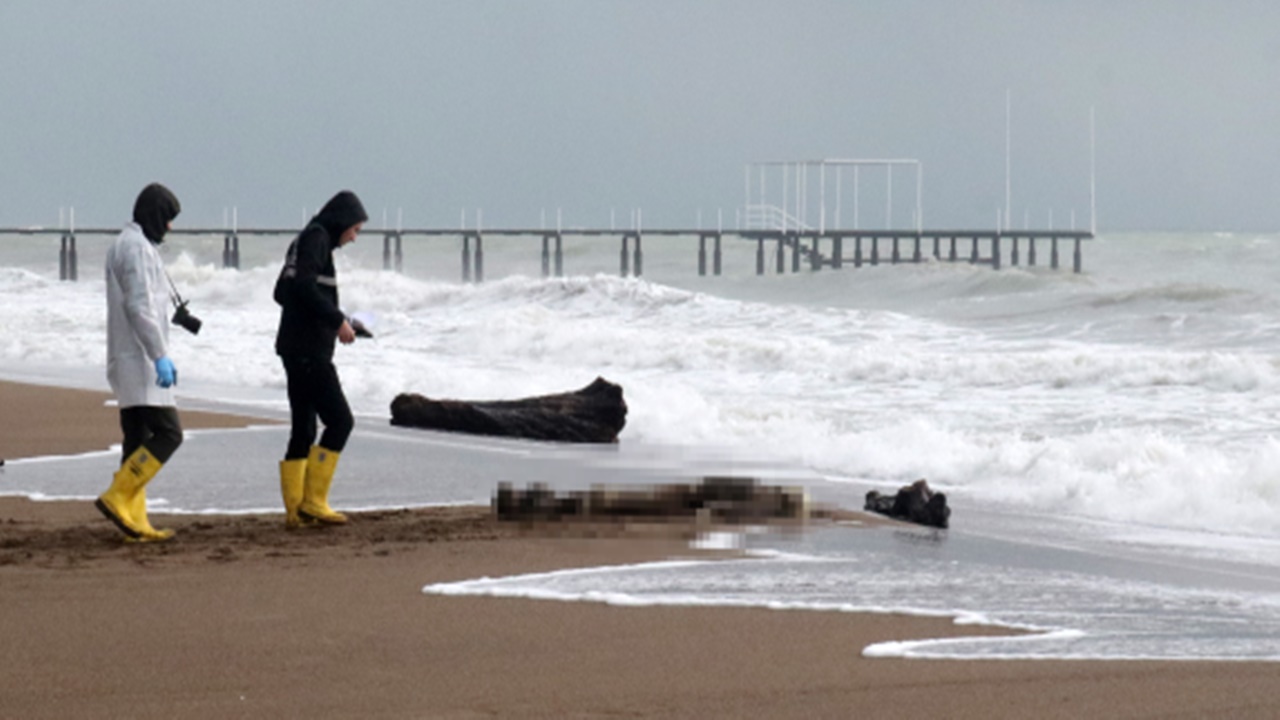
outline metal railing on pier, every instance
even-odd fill
[[[699,275],[722,275],[724,240],[756,243],[756,275],[766,275],[767,256],[772,253],[775,273],[814,271],[887,263],[958,262],[987,265],[997,270],[1007,265],[1018,266],[1023,263],[1022,247],[1026,247],[1025,265],[1038,265],[1037,241],[1048,244],[1050,268],[1061,268],[1061,242],[1071,243],[1073,272],[1083,272],[1082,242],[1094,238],[1091,232],[1071,230],[819,230],[813,228],[716,230],[694,229],[584,229],[562,230],[532,229],[425,229],[366,230],[364,235],[383,235],[383,269],[402,272],[406,238],[419,237],[425,240],[460,241],[460,272],[463,282],[481,282],[484,278],[484,239],[490,237],[524,237],[541,240],[541,268],[543,277],[564,276],[564,238],[569,237],[619,241],[619,273],[624,277],[644,274],[643,237],[697,237],[696,261]],[[85,229],[0,228],[0,235],[60,235],[59,279],[73,281],[78,278],[77,235],[117,235],[120,229],[89,228]],[[223,236],[222,266],[226,268],[240,268],[240,236],[296,235],[297,229],[248,228],[231,231],[220,229],[173,229],[171,236]]]

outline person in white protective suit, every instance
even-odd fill
[[[132,541],[164,541],[173,536],[173,530],[153,528],[147,517],[145,488],[182,443],[183,433],[172,388],[177,384],[177,371],[169,355],[169,286],[158,247],[180,211],[179,200],[170,190],[157,182],[144,187],[134,204],[133,221],[126,225],[108,250],[105,263],[107,314],[107,377],[118,402],[121,429],[123,433],[122,462],[109,487],[94,505]]]

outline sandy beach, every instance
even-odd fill
[[[901,616],[711,608],[623,608],[596,604],[423,595],[426,583],[695,555],[675,527],[668,533],[628,532],[612,539],[540,532],[498,523],[483,506],[354,513],[349,527],[286,533],[281,515],[152,515],[153,523],[178,531],[170,544],[128,545],[90,503],[2,497],[0,501],[0,679],[0,718],[230,718],[721,717],[838,718],[1269,718],[1280,716],[1280,666],[1268,663],[1023,661],[918,661],[862,658],[862,647],[880,641],[998,632],[934,619]],[[0,382],[0,457],[9,459],[100,450],[119,441],[116,412],[103,393]],[[183,411],[186,428],[239,427],[262,419]]]

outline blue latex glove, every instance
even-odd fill
[[[157,359],[154,364],[157,374],[157,385],[163,388],[169,388],[177,383],[177,370],[170,358],[164,356]]]

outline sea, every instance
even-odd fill
[[[742,549],[733,560],[692,559],[495,578],[423,587],[432,594],[523,597],[609,604],[759,607],[791,612],[910,613],[1024,630],[1013,636],[911,640],[850,649],[875,657],[1278,660],[1280,651],[1280,233],[1102,233],[1082,244],[1082,273],[1071,272],[1071,245],[1062,243],[1062,268],[1050,268],[1048,241],[1039,241],[1037,265],[1004,262],[1003,268],[926,259],[921,263],[881,264],[777,273],[770,245],[764,275],[756,275],[756,243],[725,239],[722,275],[698,274],[698,237],[644,237],[641,277],[622,276],[619,240],[566,235],[562,277],[543,277],[541,238],[484,238],[484,282],[464,282],[461,239],[405,237],[401,271],[384,269],[383,235],[375,229],[337,253],[343,309],[367,322],[376,336],[339,349],[335,360],[358,423],[334,489],[335,506],[354,509],[487,502],[498,482],[547,482],[559,490],[613,483],[685,482],[714,472],[803,487],[814,503],[860,509],[867,491],[891,492],[922,477],[949,497],[951,528],[825,524],[797,532],[754,528],[706,534],[697,545]],[[241,269],[222,268],[222,236],[173,236],[162,248],[174,285],[205,324],[198,336],[172,330],[182,409],[231,409],[280,419],[286,413],[283,372],[272,348],[278,313],[270,294],[289,237],[241,237]],[[78,236],[78,282],[59,281],[57,236],[0,236],[0,378],[106,390],[103,261],[109,236]],[[401,392],[470,400],[509,399],[578,389],[598,377],[621,385],[629,411],[618,445],[602,447],[487,439],[390,427],[389,402]],[[237,431],[195,431],[150,491],[153,510],[200,513],[278,511],[275,465],[284,450],[285,430],[265,425]],[[83,455],[11,460],[0,471],[0,493],[41,499],[96,496],[120,457],[117,448]]]

